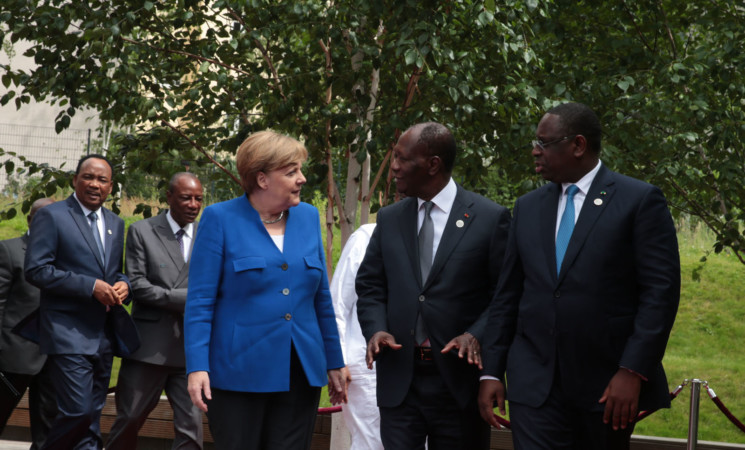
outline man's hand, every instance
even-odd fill
[[[483,369],[480,351],[480,345],[478,341],[474,336],[467,332],[454,338],[442,349],[441,353],[445,354],[454,349],[458,349],[458,357],[462,359],[466,355],[468,363],[477,365],[479,369]]]
[[[347,393],[348,383],[352,380],[348,369],[346,366],[339,369],[334,369],[327,371],[328,379],[328,391],[331,404],[335,405],[348,402]]]
[[[188,374],[188,385],[187,389],[189,393],[192,403],[204,412],[207,412],[208,408],[202,397],[202,393],[204,393],[204,397],[209,400],[212,399],[211,394],[209,376],[208,371],[195,371]]]
[[[614,430],[625,429],[628,425],[636,419],[638,411],[638,403],[641,385],[642,380],[640,376],[624,368],[620,368],[610,381],[598,403],[605,403],[603,422],[607,424],[611,424]]]
[[[373,369],[373,363],[380,352],[383,348],[388,347],[394,350],[399,350],[403,345],[396,343],[395,339],[391,334],[384,331],[379,331],[373,335],[368,343],[366,357],[367,365],[369,369]]]
[[[113,287],[103,280],[97,279],[94,286],[93,295],[95,299],[104,305],[111,306],[121,304],[121,300],[119,298],[119,294]]]
[[[115,290],[118,295],[119,304],[121,305],[127,298],[129,295],[129,287],[126,282],[122,281],[118,281],[113,285],[113,289]]]
[[[478,404],[480,413],[483,419],[493,427],[500,427],[494,415],[494,402],[496,402],[501,416],[506,415],[505,402],[505,389],[503,383],[498,380],[485,379],[481,381],[478,396]]]

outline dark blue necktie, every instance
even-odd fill
[[[183,259],[184,257],[184,262],[186,262],[187,258],[186,259],[186,254],[184,251],[184,246],[183,237],[185,233],[184,229],[179,229],[175,234],[176,240],[178,241],[180,248]]]
[[[559,228],[556,239],[556,262],[557,274],[560,273],[561,265],[571,237],[575,224],[575,217],[574,196],[580,189],[575,185],[571,185],[566,189],[567,197],[566,204],[559,226]]]
[[[99,251],[102,261],[105,261],[104,250],[100,234],[98,228],[97,223],[98,217],[96,212],[92,212],[87,216],[90,220],[93,236]]]

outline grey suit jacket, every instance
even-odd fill
[[[2,326],[0,334],[0,370],[13,373],[33,375],[38,373],[46,360],[46,356],[40,353],[38,344],[32,342],[12,332],[12,328],[20,321],[38,308],[40,295],[38,289],[26,281],[23,272],[23,265],[28,237],[25,233],[23,237],[0,241],[0,322]]]
[[[377,358],[377,390],[378,406],[395,407],[404,400],[413,378],[414,358],[414,330],[418,314],[422,313],[432,347],[434,360],[442,377],[461,408],[475,401],[478,388],[478,368],[452,353],[443,355],[439,352],[451,339],[467,331],[481,341],[486,321],[488,305],[495,291],[506,245],[511,213],[507,209],[483,197],[459,187],[427,280],[421,280],[417,240],[417,198],[408,198],[381,209],[377,215],[377,223],[356,279],[358,316],[364,336],[368,340],[378,331],[389,331],[404,348],[394,351],[386,348]]]
[[[148,363],[177,367],[185,367],[183,328],[183,315],[187,294],[189,264],[184,262],[178,243],[167,220],[166,213],[136,222],[129,227],[126,249],[126,272],[130,280],[134,295],[132,315],[141,337],[142,345],[137,351],[128,358]],[[196,222],[192,233],[196,234]]]

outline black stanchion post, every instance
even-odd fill
[[[691,391],[689,417],[689,428],[688,435],[687,450],[695,450],[697,446],[698,420],[699,418],[699,404],[700,392],[702,381],[698,379],[693,379],[691,382]]]

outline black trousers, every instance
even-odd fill
[[[57,412],[56,398],[48,365],[44,365],[39,373],[35,375],[19,374],[4,372],[7,379],[21,395],[28,389],[30,424],[32,440],[31,450],[39,450],[44,442]],[[10,390],[0,385],[0,436],[10,416],[20,400],[20,397],[16,397],[11,394]]]
[[[221,450],[304,450],[310,448],[320,396],[321,388],[310,386],[308,382],[301,364],[293,347],[291,357],[290,372],[290,390],[286,392],[258,393],[229,391],[211,388],[212,400],[207,400],[209,425],[216,447]]]
[[[628,450],[633,429],[633,423],[624,430],[614,431],[611,426],[603,423],[603,411],[590,411],[577,407],[569,396],[564,393],[558,381],[558,371],[549,396],[544,404],[536,408],[514,402],[509,403],[514,449],[522,450]]]
[[[490,442],[490,429],[488,424],[481,418],[477,407],[475,394],[471,404],[464,410],[460,408],[439,373],[433,361],[415,361],[414,377],[408,393],[401,405],[394,407],[381,407],[381,439],[386,450],[424,450],[426,441],[428,450],[488,450]]]

